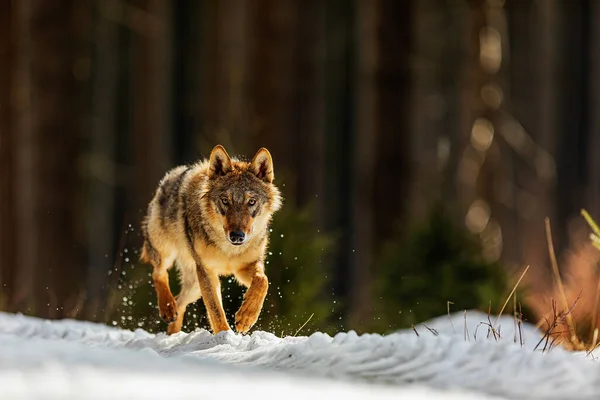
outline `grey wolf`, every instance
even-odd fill
[[[238,282],[247,288],[241,305],[235,316],[236,332],[245,333],[256,323],[262,309],[269,285],[264,264],[269,237],[269,227],[273,214],[282,206],[282,197],[274,182],[273,161],[270,152],[262,147],[249,163],[231,157],[220,144],[211,151],[210,158],[189,166],[180,166],[168,171],[159,184],[142,224],[144,241],[140,260],[153,266],[152,276],[158,301],[159,316],[169,324],[167,329],[168,335],[181,331],[186,307],[202,297],[213,334],[230,329],[222,304],[220,277],[233,275]],[[182,289],[175,298],[170,290],[168,270],[174,266],[179,270]]]

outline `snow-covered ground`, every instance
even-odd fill
[[[133,332],[81,321],[48,321],[17,315],[0,313],[0,399],[123,399],[194,398],[279,399],[283,398],[324,399],[406,398],[415,399],[485,399],[500,398],[523,399],[600,399],[600,364],[593,355],[566,352],[558,348],[544,354],[532,351],[540,336],[531,325],[527,325],[522,329],[523,346],[518,332],[515,340],[513,319],[505,317],[500,320],[502,339],[487,338],[486,314],[468,313],[466,321],[462,313],[439,318],[417,327],[418,337],[412,329],[385,336],[341,333],[333,337],[318,333],[305,337],[278,337],[266,332],[255,332],[244,337],[227,331],[215,336],[204,330],[168,336],[161,334],[154,335],[141,330]]]

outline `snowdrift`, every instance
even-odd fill
[[[210,398],[235,397],[244,399],[295,398],[367,398],[488,399],[494,398],[529,399],[600,399],[600,363],[594,360],[599,354],[570,353],[558,348],[545,353],[532,350],[541,337],[533,326],[527,324],[519,331],[510,317],[502,317],[499,322],[501,339],[488,336],[487,315],[470,311],[466,317],[462,313],[438,318],[416,327],[416,332],[409,330],[384,336],[368,334],[360,336],[353,332],[340,333],[332,337],[318,332],[309,336],[280,338],[270,333],[258,331],[246,336],[223,332],[215,336],[203,329],[171,336],[152,334],[142,330],[130,331],[87,322],[69,320],[49,321],[18,315],[0,313],[0,399],[99,399]]]

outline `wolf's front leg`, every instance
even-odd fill
[[[248,287],[241,306],[235,316],[236,330],[241,333],[246,333],[257,321],[263,306],[264,300],[267,294],[269,283],[264,271],[264,266],[261,261],[235,272],[235,277],[244,285]]]
[[[218,275],[215,274],[206,270],[204,266],[197,264],[197,272],[200,289],[202,294],[202,298],[206,308],[208,317],[213,335],[222,331],[230,330],[222,304],[220,292],[220,281]]]

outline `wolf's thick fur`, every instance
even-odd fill
[[[211,151],[210,159],[191,166],[180,166],[169,171],[161,181],[154,197],[148,206],[148,213],[143,223],[144,243],[140,260],[153,265],[153,278],[157,296],[160,316],[168,323],[168,334],[181,331],[186,306],[202,297],[213,334],[230,328],[223,310],[219,276],[232,275],[242,284],[248,288],[240,308],[235,315],[235,327],[238,332],[245,333],[255,324],[261,311],[268,287],[268,281],[264,269],[264,259],[268,241],[269,226],[273,213],[281,207],[282,199],[279,191],[274,184],[273,162],[269,151],[263,148],[258,151],[250,163],[231,158],[220,144]],[[179,270],[182,288],[176,299],[172,295],[169,285],[168,271],[174,264]]]

